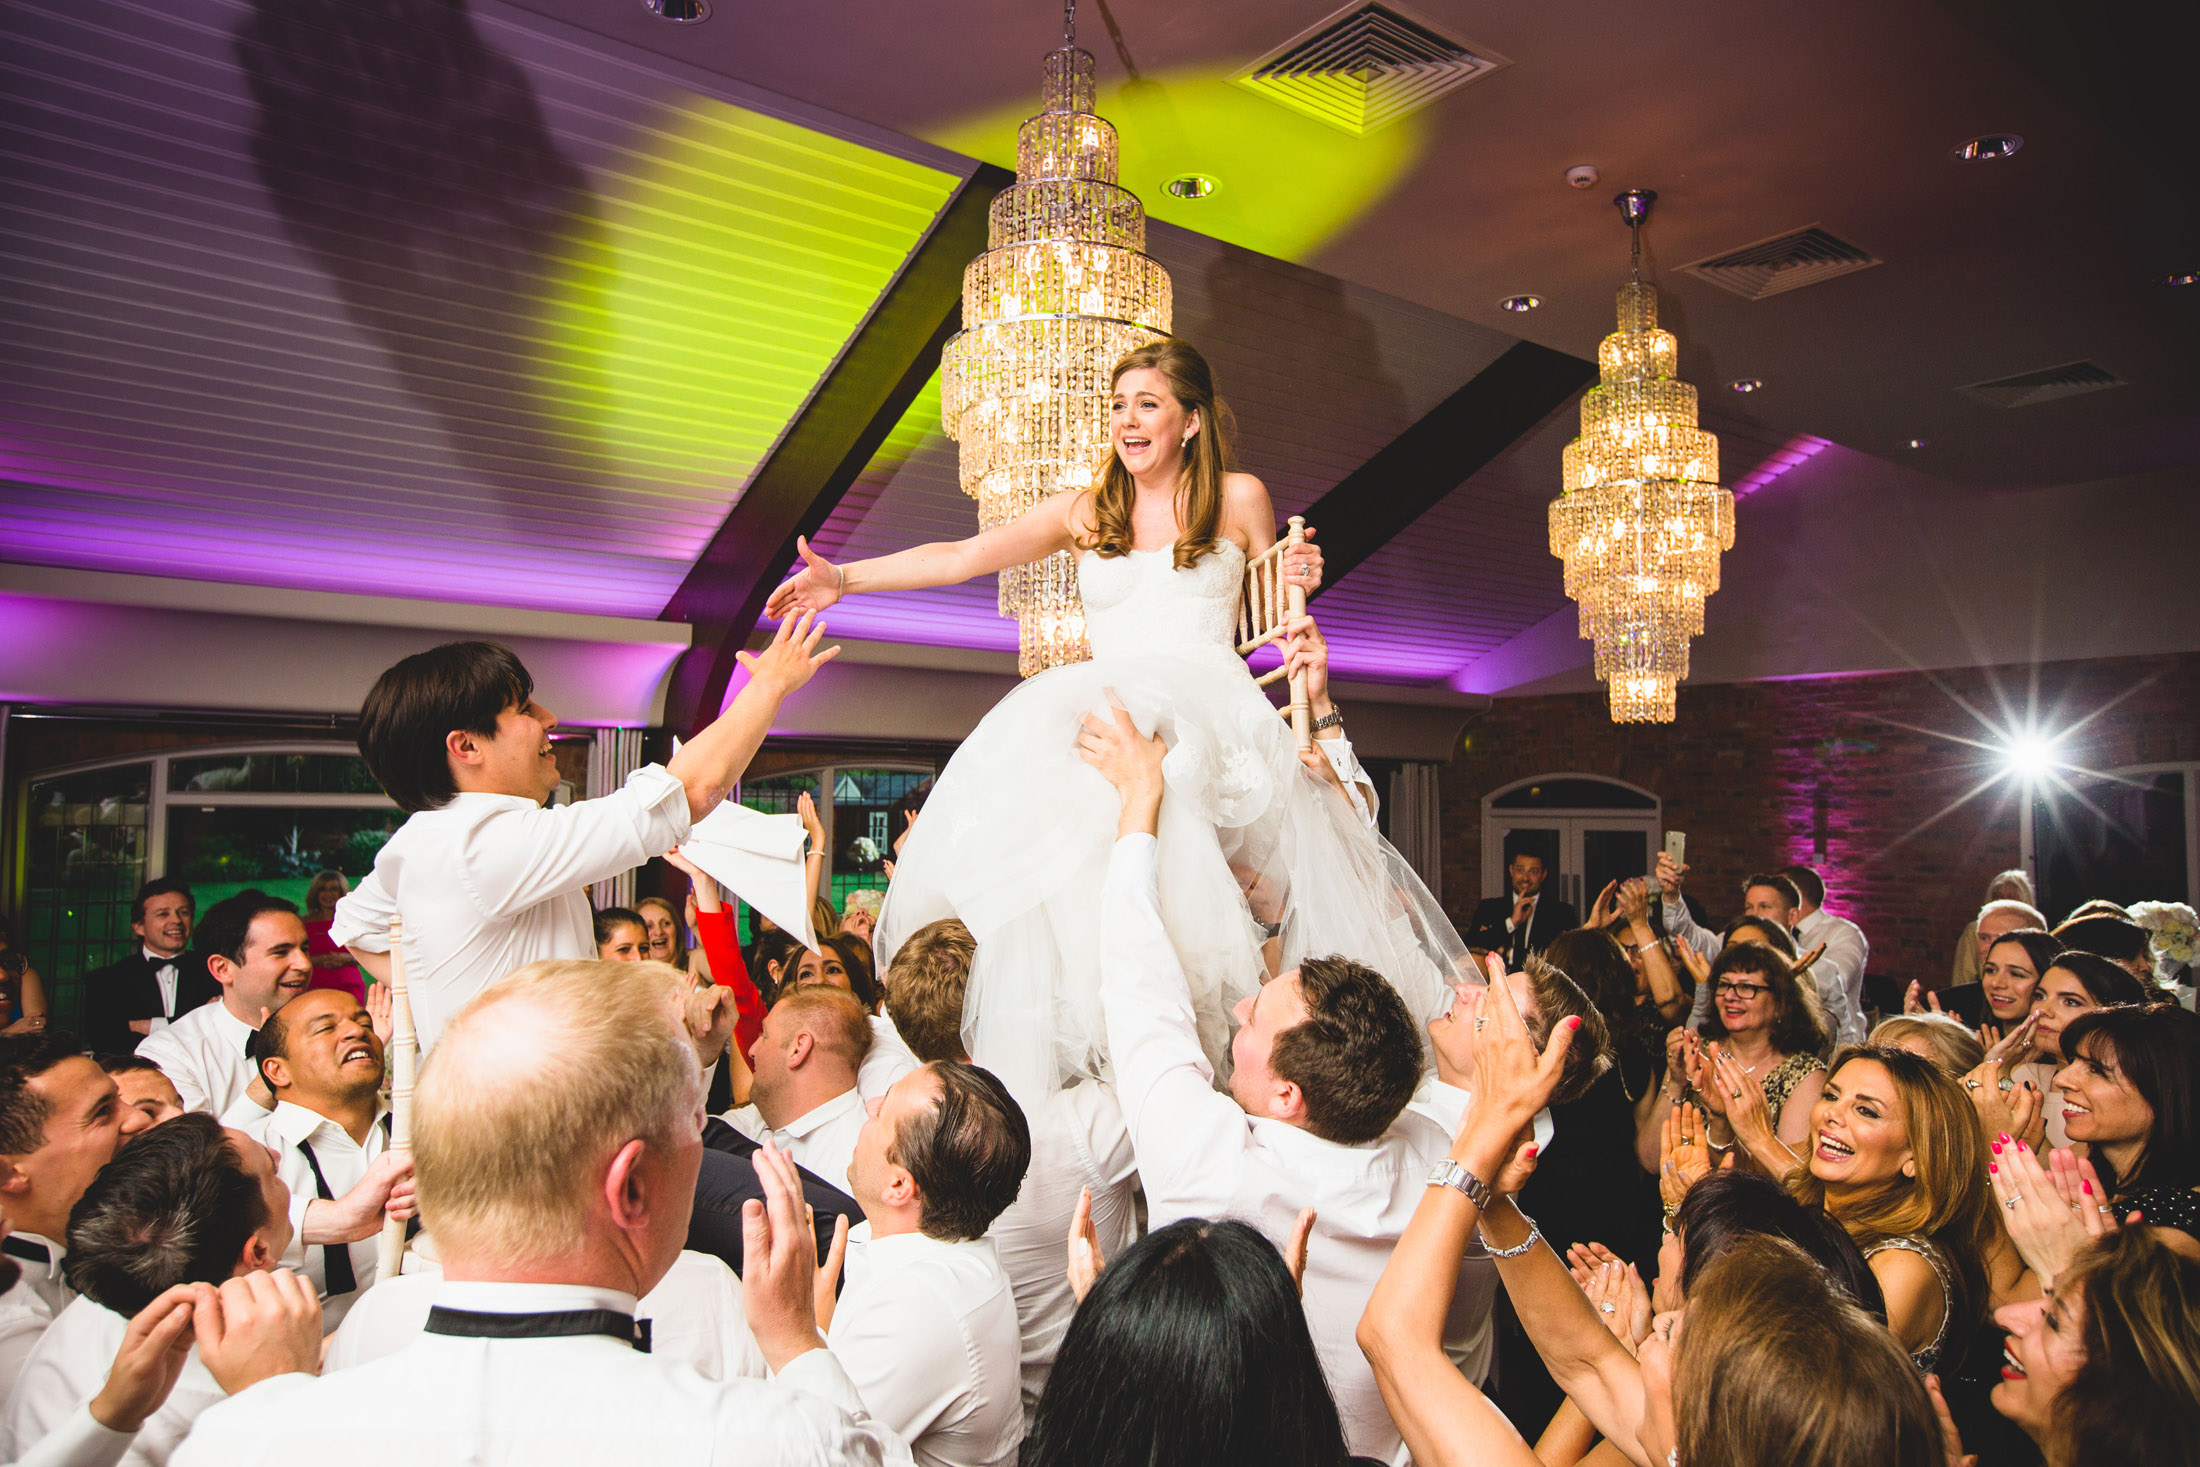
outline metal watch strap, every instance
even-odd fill
[[[1341,728],[1345,722],[1341,711],[1333,707],[1330,712],[1313,721],[1310,729],[1314,732],[1318,732],[1331,728]]]
[[[1436,1164],[1428,1175],[1427,1184],[1431,1186],[1447,1186],[1459,1192],[1479,1208],[1488,1208],[1494,1197],[1492,1189],[1455,1160],[1447,1157]]]

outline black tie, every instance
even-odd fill
[[[1512,971],[1518,971],[1523,967],[1528,950],[1529,935],[1535,910],[1531,907],[1527,917],[1517,925],[1513,934],[1512,952],[1510,956],[1510,967]]]
[[[51,1262],[50,1252],[46,1246],[18,1237],[10,1236],[0,1241],[0,1253],[20,1259],[45,1265]]]
[[[602,1309],[509,1313],[461,1310],[437,1306],[431,1308],[425,1328],[427,1333],[463,1337],[508,1339],[605,1335],[631,1345],[634,1349],[648,1354],[651,1348],[651,1320],[635,1318],[617,1310]]]
[[[328,1295],[332,1297],[353,1292],[357,1289],[356,1275],[348,1250],[349,1244],[332,1243],[324,1245],[325,1280]],[[301,1139],[298,1148],[307,1161],[315,1182],[317,1198],[333,1201],[334,1195],[309,1141]],[[391,1115],[386,1113],[379,1119],[386,1138],[390,1135]]]

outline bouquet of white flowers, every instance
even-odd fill
[[[2131,919],[2149,932],[2149,948],[2154,956],[2158,981],[2168,982],[2178,968],[2200,961],[2200,917],[2190,905],[2168,902],[2141,902],[2127,908]]]

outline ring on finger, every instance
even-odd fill
[[[2004,1077],[1997,1082],[1997,1089],[2005,1093],[2014,1090],[2014,1081],[2008,1077]]]
[[[2021,1194],[2013,1195],[2009,1198],[2004,1200],[2003,1204],[2006,1209],[2013,1210],[2023,1199]]]

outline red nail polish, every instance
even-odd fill
[[[1998,1164],[1990,1162],[1989,1167],[1990,1173],[1998,1173]]]
[[[2002,1148],[2000,1141],[1996,1141],[1991,1148],[1992,1152],[1997,1155],[2001,1152]]]
[[[2086,1195],[2091,1195],[2092,1189],[2089,1180],[2082,1182],[2082,1192]]]

